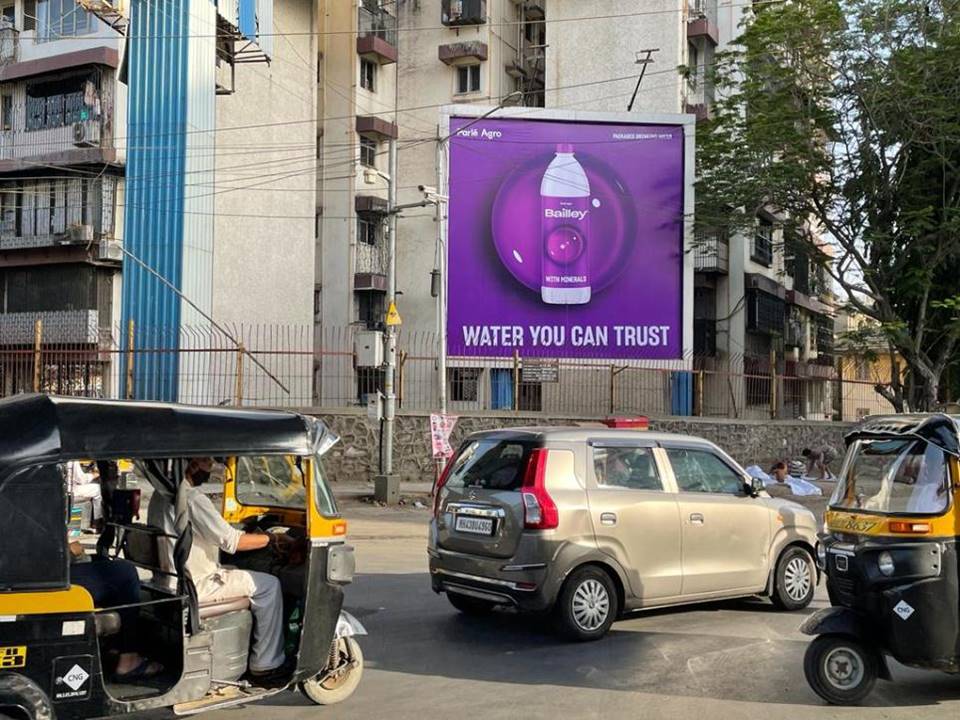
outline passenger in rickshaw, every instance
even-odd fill
[[[285,542],[282,535],[244,532],[228,525],[200,486],[210,478],[214,460],[207,457],[190,459],[183,476],[190,482],[188,501],[193,534],[191,550],[186,565],[197,591],[198,599],[201,603],[249,597],[255,625],[249,663],[250,674],[261,687],[273,681],[282,682],[289,675],[284,650],[283,606],[280,582],[275,576],[260,572],[221,567],[219,560],[220,551],[231,554],[262,549],[272,544]],[[160,527],[167,535],[176,535],[175,507],[167,498],[156,492],[151,498],[148,513],[150,524]],[[165,538],[161,543],[161,565],[166,572],[174,573],[173,542]]]
[[[139,610],[138,606],[141,602],[140,581],[136,568],[133,564],[121,559],[110,559],[98,557],[89,560],[80,542],[71,542],[69,546],[71,557],[70,581],[88,590],[97,607],[106,608],[118,607],[117,613],[120,618],[118,645],[119,654],[114,679],[118,682],[129,682],[159,675],[163,670],[162,664],[144,657],[136,650],[138,633],[137,628]]]

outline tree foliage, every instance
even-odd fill
[[[850,309],[873,319],[887,342],[904,360],[914,390],[910,405],[924,409],[935,405],[943,371],[956,359],[960,334],[960,124],[960,0],[789,0],[756,4],[744,21],[738,44],[718,56],[713,75],[717,99],[713,117],[698,134],[697,224],[749,227],[760,209],[773,209],[784,221],[784,232],[813,260],[823,263]]]

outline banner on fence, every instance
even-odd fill
[[[537,355],[562,358],[673,359],[682,357],[684,197],[685,186],[684,127],[680,124],[645,124],[535,118],[450,118],[448,348],[450,355],[492,357]]]
[[[448,459],[452,456],[454,452],[449,440],[458,418],[448,414],[435,414],[430,415],[431,438],[433,458],[437,459],[442,458]]]

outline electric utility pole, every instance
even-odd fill
[[[627,107],[627,112],[631,112],[636,99],[648,65],[654,62],[652,56],[654,52],[659,52],[659,48],[653,48],[651,49],[644,49],[637,52],[635,64],[641,65],[641,71],[634,91]],[[644,57],[640,56],[645,53]]]

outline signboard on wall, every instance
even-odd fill
[[[680,124],[644,124],[514,117],[482,118],[454,116],[450,118],[449,164],[448,353],[453,356],[508,357],[516,352],[523,357],[630,359],[675,359],[683,356],[684,125]]]

